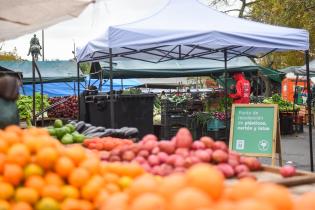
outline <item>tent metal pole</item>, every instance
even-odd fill
[[[225,76],[224,80],[225,88],[224,92],[225,96],[224,104],[225,110],[225,122],[226,130],[225,134],[226,138],[226,142],[228,145],[229,140],[228,131],[228,110],[227,112],[228,106],[228,100],[227,96],[228,98],[227,84],[228,86],[227,81],[227,72],[228,74],[227,69],[227,51],[225,48],[224,53],[224,72]]]
[[[312,97],[311,92],[310,81],[310,77],[309,60],[309,50],[305,51],[306,73],[307,75],[307,87],[308,95],[307,99],[308,115],[309,131],[309,135],[310,153],[310,159],[311,169],[312,173],[314,171],[313,156],[313,148],[312,131],[312,118],[311,113],[312,115],[311,105]]]
[[[32,98],[33,96],[32,101],[32,117],[33,115],[32,123],[35,127],[36,125],[36,118],[35,114],[36,112],[35,97],[35,90],[36,86],[35,75],[35,60],[33,54],[32,56]]]
[[[110,122],[111,128],[115,128],[115,121],[114,117],[115,117],[114,113],[115,113],[114,107],[114,103],[113,88],[113,70],[112,53],[112,48],[109,48],[109,69],[110,85]]]
[[[77,63],[77,92],[78,96],[77,94],[78,102],[78,120],[82,120],[84,119],[80,119],[81,108],[80,99],[80,76],[79,67],[80,63]]]

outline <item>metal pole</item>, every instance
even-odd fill
[[[43,113],[44,107],[44,100],[43,87],[43,83],[41,74],[37,65],[35,61],[34,63],[35,64],[34,66],[39,78],[40,86],[41,103],[40,108],[40,112],[42,113],[41,116],[41,124],[43,128],[44,126],[44,111]]]
[[[81,109],[80,100],[80,72],[79,67],[80,63],[77,63],[77,80],[78,88],[77,86],[78,93],[77,91],[78,96],[77,94],[78,102],[78,120],[82,120],[80,118]]]
[[[122,78],[121,80],[121,89],[123,90],[124,89],[123,80]]]
[[[109,55],[110,53],[109,60],[109,69],[110,85],[110,122],[111,128],[115,128],[115,115],[114,104],[113,87],[113,70],[112,53],[112,48],[109,48]]]
[[[42,30],[42,61],[46,60],[45,59],[44,56],[45,58],[44,53],[44,30]]]
[[[35,97],[35,90],[36,86],[35,88],[36,83],[35,78],[35,62],[33,54],[32,57],[32,117],[33,115],[32,123],[35,127],[36,125],[36,118],[35,114],[36,112]]]
[[[311,104],[312,98],[311,91],[310,82],[309,57],[309,50],[305,51],[305,59],[306,65],[307,83],[307,87],[308,95],[307,99],[308,113],[309,133],[309,137],[310,151],[310,159],[311,169],[312,173],[314,171],[313,158],[313,149],[312,132],[312,118],[311,113],[312,115]]]
[[[228,86],[227,82],[227,78],[228,74],[227,69],[227,51],[225,48],[224,53],[224,72],[225,76],[224,80],[225,88],[224,92],[225,96],[224,104],[225,110],[225,118],[226,134],[225,132],[226,139],[226,143],[230,142],[229,141],[228,130],[228,110],[227,112],[228,106],[228,93],[227,88],[228,90],[227,84]]]

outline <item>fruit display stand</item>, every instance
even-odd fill
[[[306,192],[315,191],[315,173],[313,173],[306,171],[297,170],[294,176],[284,178],[280,173],[280,169],[279,167],[275,167],[264,165],[261,171],[251,172],[257,179],[258,182],[269,183],[273,183],[281,185],[288,187],[291,192],[295,195],[300,195]],[[226,182],[229,185],[238,181],[238,179],[227,179]]]

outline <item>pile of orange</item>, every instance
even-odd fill
[[[221,173],[209,165],[205,164],[200,164],[192,167],[184,174],[174,174],[157,180],[154,176],[146,174],[137,178],[125,192],[116,194],[108,198],[106,203],[102,206],[101,210],[237,210],[310,210],[315,209],[315,193],[308,193],[295,200],[286,187],[274,184],[265,184],[259,183],[251,179],[243,179],[228,187],[224,185],[224,179]]]
[[[88,153],[81,145],[66,147],[50,136],[46,130],[34,128],[23,130],[15,126],[10,126],[4,130],[0,130],[0,210],[130,210],[257,210],[315,210],[315,193],[308,193],[295,199],[286,188],[275,184],[264,184],[248,179],[244,179],[230,186],[225,186],[223,175],[213,167],[208,164],[201,164],[193,166],[185,174],[174,174],[163,178],[144,173],[143,169],[135,164],[112,163],[108,164],[102,163],[94,153]]]
[[[101,163],[98,157],[93,154],[88,154],[81,145],[65,147],[49,135],[47,131],[43,129],[33,128],[23,130],[16,126],[10,126],[4,130],[0,130],[0,210],[27,210],[31,209],[42,210],[87,210],[99,208],[107,199],[111,194],[123,191],[129,186],[134,178],[144,173],[143,169],[139,166],[134,164],[106,164]]]

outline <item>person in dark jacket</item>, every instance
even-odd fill
[[[0,129],[2,129],[9,125],[16,124],[14,125],[19,125],[19,116],[18,109],[16,103],[17,98],[18,100],[19,94],[19,90],[20,84],[19,80],[15,77],[9,76],[2,76],[4,77],[0,77]]]
[[[250,102],[250,96],[251,90],[250,83],[244,76],[242,72],[235,72],[233,75],[233,79],[236,81],[235,90],[237,92],[229,94],[229,97],[233,99],[233,103],[244,104],[249,104]]]

